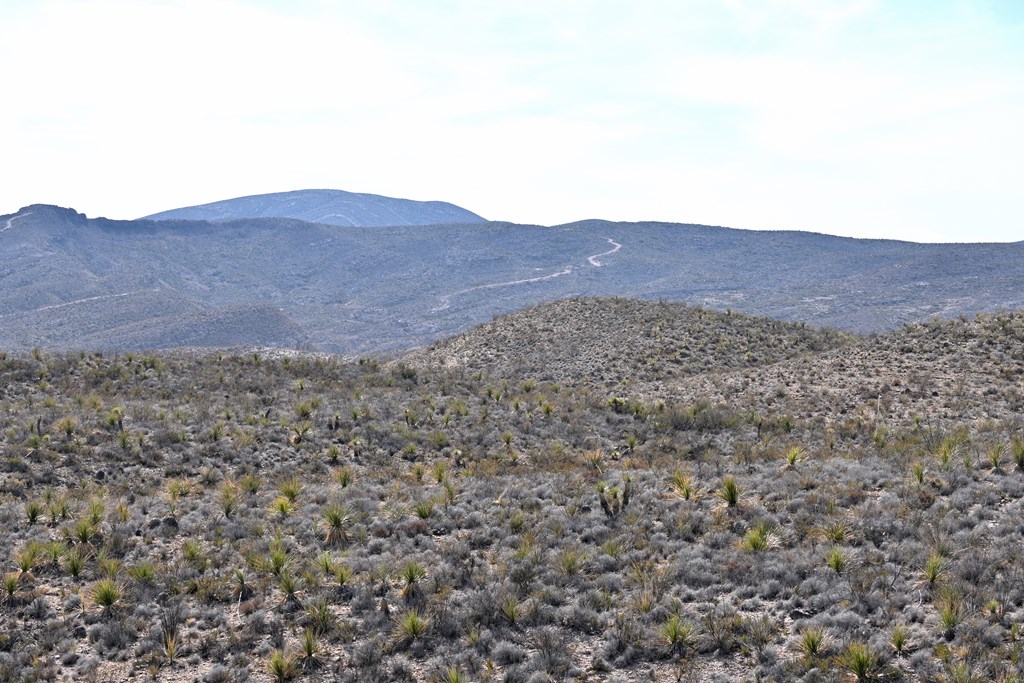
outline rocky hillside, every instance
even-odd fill
[[[322,189],[296,191],[248,196],[164,211],[145,217],[154,220],[189,220],[218,221],[257,218],[289,218],[315,223],[354,227],[369,227],[423,225],[446,223],[478,223],[486,221],[475,213],[446,202],[434,201],[415,201],[362,193],[354,193],[337,190]]]

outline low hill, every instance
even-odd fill
[[[506,315],[464,333],[407,354],[400,361],[413,367],[467,371],[495,379],[553,381],[592,386],[619,398],[688,400],[698,397],[713,404],[764,414],[781,413],[797,419],[838,424],[887,426],[1010,419],[1024,412],[1024,311],[915,323],[890,333],[855,337],[831,330],[671,304],[614,299],[582,299],[556,302]]]
[[[689,376],[765,365],[806,353],[842,347],[853,338],[837,331],[810,327],[804,324],[720,312],[676,303],[613,298],[581,298],[562,300],[506,314],[469,331],[407,354],[401,361],[414,366],[477,371],[501,378],[526,378],[567,383],[586,382],[603,383],[613,386],[666,382]]]
[[[477,223],[486,221],[477,214],[447,202],[433,201],[416,201],[369,194],[326,189],[310,189],[286,192],[248,196],[164,211],[144,217],[153,220],[192,220],[219,221],[252,218],[289,218],[315,223],[355,227],[373,227],[411,225],[429,225],[441,223]]]

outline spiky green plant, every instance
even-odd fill
[[[423,499],[425,500],[420,500],[413,504],[413,508],[415,515],[419,518],[425,520],[433,516],[434,510],[434,501],[431,499]]]
[[[522,617],[523,610],[523,606],[516,598],[514,594],[507,594],[499,603],[499,608],[503,617],[508,621],[511,626],[515,627],[519,622]]]
[[[747,531],[740,544],[742,548],[750,552],[763,552],[772,548],[778,544],[778,540],[776,526],[770,522],[763,520]]]
[[[677,469],[673,472],[670,484],[672,491],[677,495],[684,500],[690,500],[696,497],[697,489],[694,478],[689,474]]]
[[[335,565],[333,573],[334,579],[340,589],[350,584],[353,576],[353,570],[345,565],[339,563]]]
[[[25,503],[25,513],[27,521],[30,526],[35,525],[41,516],[43,511],[43,506],[41,502],[35,499],[31,499]]]
[[[231,519],[238,509],[240,501],[240,490],[237,484],[231,481],[227,481],[221,486],[219,494],[219,505],[226,519]]]
[[[878,657],[867,643],[855,642],[849,644],[843,653],[840,659],[841,666],[852,674],[857,681],[866,681],[873,675],[878,665]]]
[[[848,564],[848,558],[841,548],[833,545],[826,557],[826,564],[835,574],[842,574]]]
[[[323,510],[323,517],[326,528],[324,540],[325,545],[332,546],[347,544],[350,539],[350,530],[353,520],[353,512],[347,507],[340,504],[333,504]]]
[[[349,467],[342,467],[337,470],[335,474],[335,479],[342,488],[347,488],[354,480],[354,475],[353,470]]]
[[[305,671],[313,671],[320,667],[322,663],[319,656],[320,652],[320,646],[315,632],[310,629],[305,629],[301,643],[300,666]]]
[[[64,560],[65,567],[70,575],[75,579],[79,578],[84,567],[85,563],[85,556],[78,548],[74,548],[66,553]]]
[[[726,503],[727,507],[731,508],[737,506],[742,492],[741,489],[733,475],[727,475],[723,480],[719,488],[715,494]]]
[[[676,614],[672,614],[666,620],[659,629],[660,634],[667,644],[672,652],[680,654],[687,650],[692,644],[694,640],[694,629],[692,624]]]
[[[277,683],[284,683],[297,677],[299,672],[297,664],[294,657],[279,650],[272,653],[269,657],[266,663],[266,669],[272,678]]]
[[[798,445],[789,448],[784,454],[784,459],[788,467],[793,468],[805,457],[805,451],[803,447]]]
[[[934,587],[945,573],[945,561],[943,557],[936,553],[932,553],[927,560],[922,571],[922,583],[928,587]]]
[[[123,594],[121,589],[113,579],[101,579],[94,584],[91,590],[91,595],[95,604],[101,607],[104,615],[109,616],[117,603],[121,600]]]
[[[840,521],[834,521],[822,527],[822,533],[826,539],[833,544],[839,544],[844,542],[849,534],[849,530],[846,524]]]
[[[418,599],[422,596],[421,581],[426,578],[427,573],[425,567],[414,561],[409,561],[404,564],[399,572],[399,578],[403,585],[401,592],[402,596],[408,603]]]
[[[151,561],[144,559],[138,563],[128,567],[127,571],[129,576],[138,583],[148,585],[154,583],[157,574],[156,567]]]
[[[900,655],[904,654],[907,650],[909,646],[909,629],[905,626],[901,624],[896,624],[892,629],[890,633],[890,644],[895,654]]]
[[[271,505],[271,511],[275,513],[282,521],[295,511],[295,504],[285,496],[280,496],[275,498]]]
[[[808,628],[803,630],[800,636],[800,648],[804,655],[808,660],[812,660],[823,655],[828,651],[829,639],[825,630],[820,628]]]
[[[410,609],[398,617],[396,629],[397,634],[400,638],[408,641],[412,641],[424,637],[429,627],[429,623],[427,619],[422,616],[418,609]]]
[[[292,477],[282,482],[279,486],[279,491],[289,502],[294,504],[303,487],[300,481],[296,478]]]

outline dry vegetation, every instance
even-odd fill
[[[156,680],[531,681],[564,680],[805,680],[1014,681],[1024,672],[1024,559],[1022,555],[1024,315],[1006,315],[912,327],[890,336],[865,339],[692,309],[611,302],[636,337],[593,334],[593,355],[545,351],[546,311],[500,342],[507,356],[466,368],[443,358],[445,347],[392,364],[269,354],[0,355],[0,532],[5,553],[0,624],[0,681]],[[700,359],[659,376],[684,347]],[[602,301],[561,305],[593,319]]]

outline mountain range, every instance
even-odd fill
[[[367,195],[306,191],[240,199],[181,211],[204,210],[211,221],[167,217],[124,221],[87,217],[71,209],[36,204],[0,218],[0,348],[13,350],[37,347],[127,349],[191,346],[264,346],[309,349],[354,355],[414,348],[490,320],[493,316],[547,301],[578,296],[622,296],[680,302],[863,333],[892,330],[906,323],[1024,306],[1024,244],[929,244],[834,237],[812,233],[753,231],[688,224],[586,221],[551,227],[488,221],[452,205],[426,206]],[[292,214],[327,220],[334,199],[349,202],[348,226],[266,215],[275,205]],[[410,208],[404,219],[425,224],[380,225],[384,206]],[[452,217],[440,220],[435,208]]]

